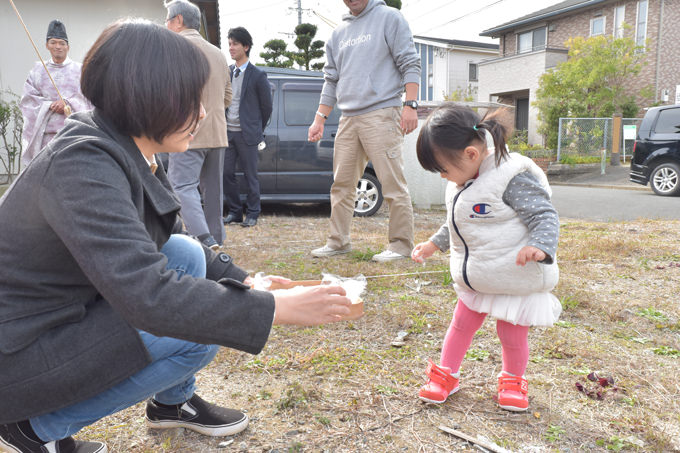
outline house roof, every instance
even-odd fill
[[[498,37],[502,32],[535,22],[576,10],[606,2],[608,0],[567,0],[513,20],[492,28],[483,31],[480,36]]]
[[[414,38],[424,40],[445,44],[453,46],[466,47],[475,47],[479,48],[488,49],[498,50],[499,46],[498,44],[472,41],[460,40],[438,38],[428,37],[424,36],[414,35]]]

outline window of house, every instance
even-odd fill
[[[478,67],[476,63],[469,63],[469,81],[478,81]]]
[[[590,36],[604,35],[605,29],[605,16],[596,17],[591,19],[590,24]]]
[[[539,50],[545,48],[546,44],[546,31],[545,26],[537,29],[518,34],[518,53],[530,52],[535,50]]]
[[[647,26],[648,0],[643,0],[638,2],[636,29],[635,41],[636,45],[641,46],[645,46]]]
[[[624,34],[625,9],[625,5],[621,5],[616,7],[614,13],[614,38],[623,38]]]

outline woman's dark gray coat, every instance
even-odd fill
[[[205,249],[208,266],[207,280],[185,276],[178,280],[175,272],[165,270],[166,258],[158,251],[172,232],[177,232],[179,204],[161,170],[154,176],[133,140],[116,132],[109,121],[96,111],[73,115],[57,138],[24,171],[0,200],[0,423],[7,423],[53,411],[102,392],[148,365],[151,361],[136,329],[205,344],[217,344],[257,354],[268,339],[274,312],[273,295],[246,289],[240,283],[248,274],[231,262],[231,257]]]

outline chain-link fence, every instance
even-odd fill
[[[605,159],[612,151],[612,118],[559,118],[557,161],[570,161],[569,157],[580,158],[589,157]],[[622,148],[620,152],[624,160],[631,159],[635,133],[641,122],[642,118],[623,118],[622,122],[624,130]],[[631,126],[636,126],[633,132]]]

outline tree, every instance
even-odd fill
[[[310,63],[313,70],[320,70],[323,68],[324,63],[322,62],[311,64],[312,60],[324,57],[324,42],[320,40],[312,41],[317,32],[317,28],[314,24],[303,23],[295,27],[295,32],[296,38],[294,42],[299,50],[296,52],[290,52],[289,57],[301,67],[310,70]]]
[[[641,71],[643,54],[643,46],[636,46],[632,38],[614,38],[610,36],[598,36],[588,38],[578,37],[569,39],[566,44],[568,49],[568,60],[558,65],[555,70],[544,73],[541,77],[534,104],[538,109],[541,125],[538,130],[546,136],[547,147],[557,148],[559,117],[609,117],[615,112],[621,112],[625,115],[635,115],[638,108],[633,95],[628,94],[624,86],[625,81]],[[647,90],[638,93],[642,96],[648,97]]]
[[[385,0],[386,5],[397,9],[400,10],[402,5],[402,4],[401,0]]]
[[[268,41],[264,44],[265,52],[261,52],[260,55],[265,61],[265,66],[288,68],[293,65],[293,60],[290,59],[288,55],[290,53],[287,49],[287,45],[283,39],[273,39]]]

